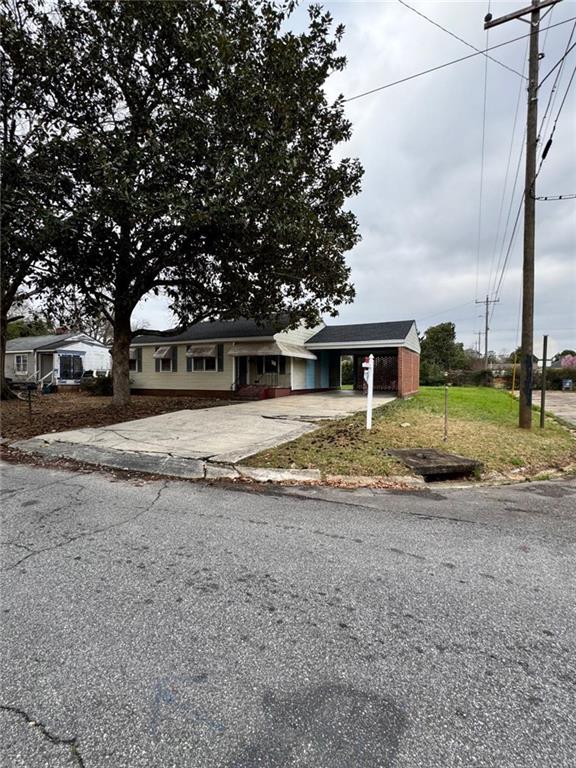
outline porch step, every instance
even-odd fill
[[[235,393],[237,397],[243,400],[259,400],[267,398],[267,387],[260,385],[245,385],[239,387]]]

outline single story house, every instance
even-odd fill
[[[93,370],[95,374],[104,375],[111,371],[111,355],[107,346],[83,333],[64,333],[52,335],[23,337],[12,339],[7,342],[5,364],[5,377],[19,383],[32,382],[39,384],[78,385],[83,373],[88,370]]]
[[[393,322],[327,326],[323,323],[314,328],[307,328],[303,325],[289,329],[286,321],[260,325],[248,318],[234,321],[201,322],[174,336],[139,336],[133,339],[130,351],[131,388],[134,394],[193,395],[197,396],[228,397],[232,394],[263,398],[336,389],[341,387],[341,357],[353,357],[354,389],[362,390],[364,384],[362,362],[371,353],[375,358],[374,390],[395,392],[402,398],[418,392],[420,347],[416,326],[413,320]]]

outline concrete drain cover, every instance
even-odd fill
[[[448,477],[468,476],[482,469],[482,463],[476,460],[444,452],[434,449],[390,449],[386,453],[397,458],[416,473],[422,475],[426,480],[441,479]]]

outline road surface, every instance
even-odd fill
[[[0,765],[12,768],[171,768],[318,768],[435,767],[569,768],[576,753],[576,636],[574,554],[576,531],[576,481],[563,481],[511,487],[403,493],[225,488],[194,483],[112,480],[108,476],[4,465],[2,469],[2,582]]]

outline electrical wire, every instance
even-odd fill
[[[495,264],[494,263],[495,255],[498,250],[498,245],[503,214],[511,162],[514,146],[514,142],[518,118],[521,99],[524,88],[522,81],[519,86],[509,147],[503,188],[500,203],[495,236],[492,251],[488,282],[488,294],[490,292]],[[511,207],[510,205],[508,213],[502,246],[503,251],[503,245],[511,214]],[[527,41],[524,57],[523,56],[525,69],[529,43]],[[512,200],[515,191],[515,187],[518,179],[519,165],[516,172],[515,182],[512,195]],[[500,257],[496,265],[496,273],[500,262]]]
[[[483,111],[481,139],[481,153],[480,174],[479,195],[478,214],[477,237],[476,277],[475,284],[475,299],[478,299],[478,288],[481,246],[482,224],[483,202],[484,178],[485,152],[486,121],[487,103],[488,73],[488,58],[485,58],[484,63]],[[489,37],[489,30],[486,30],[486,47],[488,47]],[[490,13],[490,0],[488,1],[488,13]]]
[[[417,9],[413,7],[403,0],[396,0],[402,5],[430,23],[443,31],[452,37],[478,53],[483,54],[488,59],[526,80],[528,79],[521,73],[497,59],[487,54],[453,32],[432,19]]]
[[[490,50],[494,50],[499,48],[529,37],[531,33],[528,33],[495,45],[483,51],[473,53],[441,64],[400,79],[341,100],[343,103],[347,103],[412,80],[422,76],[445,68],[485,53]],[[545,30],[551,29],[576,20],[576,16],[549,26]]]
[[[565,59],[572,48],[571,43],[576,27],[576,22],[572,29],[564,54],[552,71],[560,64],[560,68],[557,73],[540,126],[538,141],[540,141],[551,105],[555,99],[556,89],[560,79]],[[515,239],[519,220],[526,193],[524,189],[504,260],[494,295],[497,299],[502,285],[506,269],[508,265],[510,255]],[[558,111],[550,137],[541,154],[540,163],[529,190],[529,194],[536,199],[532,191],[537,177],[550,148],[557,123],[576,72],[575,67]],[[562,196],[548,196],[540,199],[547,200],[573,199],[572,194]],[[513,200],[522,152],[521,152],[512,194],[511,205]],[[490,320],[492,320],[496,305],[494,305],[492,311]],[[500,264],[502,252],[498,262],[496,273]],[[526,138],[526,134],[524,134],[523,148]],[[507,224],[504,231],[504,239],[507,229]],[[541,87],[543,81],[538,85]]]
[[[575,76],[576,76],[576,65],[569,80],[569,81],[553,125],[552,130],[540,157],[540,162],[533,182],[530,188],[530,194],[532,195],[533,186],[540,172],[543,163],[547,156],[552,145],[553,139],[557,126],[559,118],[567,98],[571,86]]]

